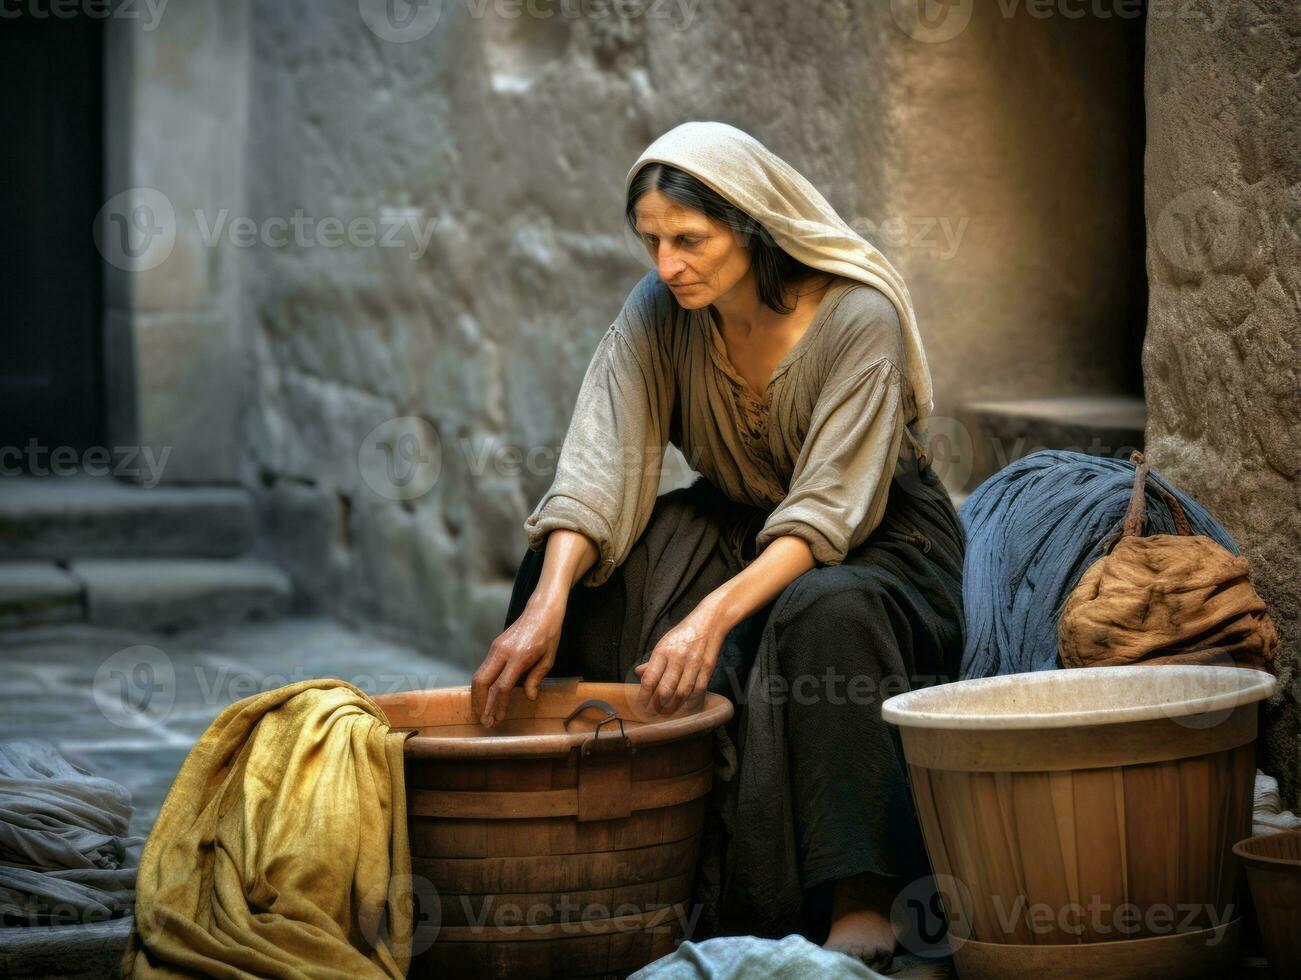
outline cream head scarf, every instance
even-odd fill
[[[902,277],[879,250],[851,229],[809,181],[751,135],[731,125],[716,121],[689,121],[676,126],[652,142],[629,170],[625,185],[625,195],[637,171],[647,163],[665,163],[689,173],[760,223],[782,249],[798,260],[818,270],[850,278],[875,287],[893,302],[901,319],[907,374],[916,402],[918,425],[933,410],[932,383],[911,299]]]

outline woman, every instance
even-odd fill
[[[932,404],[930,378],[906,286],[883,256],[847,226],[811,184],[753,137],[721,122],[687,122],[650,145],[627,174],[627,217],[656,266],[634,288],[588,365],[551,488],[525,523],[530,545],[519,571],[505,626],[473,680],[474,703],[488,726],[503,718],[510,690],[521,681],[530,699],[547,673],[639,683],[647,710],[669,712],[708,688],[739,702],[731,725],[737,768],[722,794],[720,847],[702,849],[702,865],[721,860],[720,929],[778,936],[797,929],[882,969],[893,955],[890,903],[900,887],[928,872],[896,732],[879,717],[883,698],[918,685],[955,678],[962,649],[961,576],[964,535],[949,497],[922,455],[917,433]],[[692,486],[656,497],[665,443],[674,442],[702,475]]]

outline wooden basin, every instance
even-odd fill
[[[1239,869],[1231,847],[1250,832],[1258,702],[1274,691],[1275,677],[1260,671],[1230,667],[1158,665],[1048,671],[957,682],[901,694],[882,704],[883,718],[899,726],[923,835],[948,918],[955,962],[961,977],[1124,977],[1217,975],[1236,961]]]
[[[647,716],[635,703],[638,685],[551,679],[542,683],[537,701],[529,701],[519,688],[511,694],[507,721],[487,730],[472,716],[468,686],[375,696],[394,727],[416,729],[404,746],[412,871],[419,887],[437,894],[436,929],[416,932],[410,976],[580,977],[627,974],[673,950],[691,922],[691,897],[707,794],[712,786],[714,729],[732,717],[732,703],[717,694],[668,716]],[[592,700],[605,703],[574,711]]]
[[[1252,837],[1234,845],[1234,851],[1245,863],[1257,916],[1270,964],[1276,976],[1296,976],[1301,969],[1301,829]]]

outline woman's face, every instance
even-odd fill
[[[749,275],[750,265],[749,249],[739,243],[730,227],[671,199],[658,190],[651,190],[642,195],[635,205],[636,229],[656,266],[659,278],[671,288],[680,306],[691,309],[706,307],[719,297],[732,292]]]

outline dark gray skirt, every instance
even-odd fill
[[[775,600],[728,633],[709,687],[735,702],[738,712],[719,737],[718,767],[701,854],[696,896],[699,919],[690,939],[729,932],[778,937],[798,930],[819,943],[826,935],[832,882],[867,871],[886,876],[899,888],[930,872],[906,776],[899,732],[881,719],[881,702],[898,692],[957,679],[963,646],[962,571],[965,537],[949,495],[929,465],[920,470],[900,464],[893,478],[883,522],[841,565],[815,567],[789,584]],[[647,527],[622,565],[598,588],[579,584],[571,592],[553,676],[580,676],[587,680],[638,682],[632,667],[648,659],[657,641],[712,591],[754,560],[754,537],[769,512],[733,502],[702,477],[691,486],[659,496]],[[540,576],[544,553],[528,551],[519,569],[505,625],[517,619]]]

